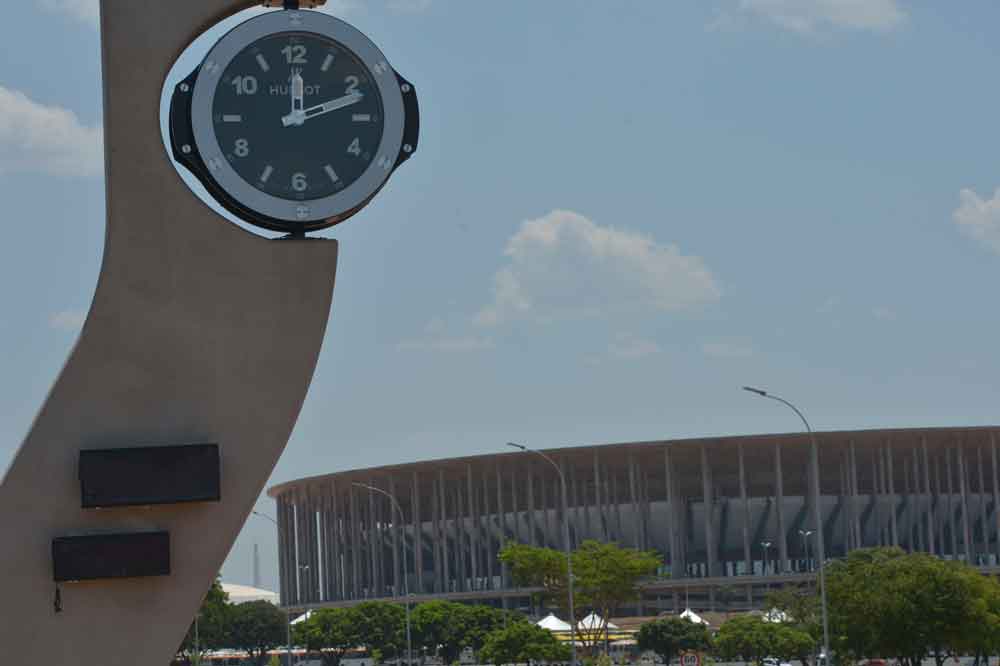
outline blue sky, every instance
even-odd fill
[[[422,114],[421,148],[365,212],[325,233],[343,243],[332,317],[313,387],[272,483],[315,473],[498,450],[510,439],[538,447],[798,429],[793,414],[738,390],[743,383],[762,385],[799,403],[817,429],[996,424],[998,370],[996,284],[1000,283],[1000,134],[997,128],[1000,6],[988,0],[672,0],[668,2],[480,2],[452,0],[337,1],[327,8],[368,33],[419,92]],[[75,339],[95,286],[104,236],[99,42],[95,0],[37,0],[5,7],[0,32],[0,185],[6,223],[0,251],[0,342],[8,351],[0,380],[0,467],[9,462]],[[250,583],[252,543],[260,543],[265,587],[277,586],[273,525],[251,517],[222,571],[228,581]],[[199,54],[193,52],[178,70],[187,73]],[[272,503],[263,497],[257,508],[273,515]]]

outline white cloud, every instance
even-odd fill
[[[424,336],[420,338],[401,342],[396,345],[397,351],[425,351],[448,352],[471,352],[492,349],[495,345],[492,339],[473,335],[450,335],[447,330],[447,324],[443,319],[436,317],[425,326]]]
[[[812,33],[821,28],[832,27],[858,30],[887,31],[899,26],[906,18],[907,14],[900,6],[898,0],[739,0],[738,9],[742,12],[761,17],[785,29],[801,33]]]
[[[715,340],[717,341],[708,341],[702,344],[702,352],[707,356],[717,358],[743,358],[751,356],[753,352],[749,345],[735,341]]]
[[[0,173],[25,172],[75,176],[90,176],[102,173],[103,150],[102,131],[99,127],[89,127],[82,124],[73,112],[59,107],[40,104],[28,98],[24,93],[0,86]]]
[[[885,306],[877,306],[872,309],[872,315],[877,319],[884,321],[893,321],[896,319],[896,315],[895,311]]]
[[[631,334],[621,333],[616,338],[609,346],[609,354],[614,357],[627,360],[634,360],[658,353],[661,351],[660,347],[653,341],[643,339]]]
[[[86,318],[86,312],[77,310],[64,310],[50,315],[49,320],[49,325],[52,329],[67,331],[76,331],[81,328]]]
[[[962,189],[959,196],[961,205],[953,212],[953,220],[963,234],[979,242],[996,253],[1000,255],[1000,188],[998,188],[991,199],[982,199],[973,191],[969,189]]]
[[[576,212],[556,210],[540,218],[523,222],[519,230],[509,239],[505,251],[510,263],[494,274],[494,301],[482,309],[476,317],[478,324],[491,325],[519,317],[547,320],[563,316],[594,316],[629,310],[650,310],[673,311],[713,302],[719,299],[721,292],[708,268],[699,256],[683,256],[675,245],[658,243],[651,238],[629,231],[598,225]]]
[[[99,0],[39,0],[39,3],[43,9],[54,12],[64,13],[76,19],[84,21],[94,26],[98,26],[100,13],[99,8]]]

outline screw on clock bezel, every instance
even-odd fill
[[[352,26],[329,15],[308,11],[277,11],[253,18],[235,27],[213,46],[198,69],[191,93],[190,125],[193,139],[208,179],[239,206],[263,218],[246,220],[267,228],[290,231],[319,229],[341,221],[363,207],[384,184],[395,166],[403,144],[406,113],[399,80],[383,54],[366,36]],[[382,139],[369,165],[359,178],[341,191],[322,198],[300,201],[276,197],[256,189],[239,175],[226,159],[216,136],[212,107],[219,78],[236,56],[259,39],[286,32],[313,33],[336,42],[351,51],[371,73],[382,97],[384,122]]]

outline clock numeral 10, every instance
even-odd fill
[[[233,78],[232,85],[234,85],[237,95],[253,95],[257,93],[258,89],[258,83],[255,77],[248,75],[246,76],[237,76]]]
[[[308,185],[305,173],[294,173],[291,180],[291,186],[294,191],[299,192],[303,192],[308,189]]]

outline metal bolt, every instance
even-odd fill
[[[187,92],[191,89],[187,83],[181,83],[179,87],[179,89],[183,92]]]
[[[308,217],[310,210],[308,206],[303,205],[299,205],[296,209],[296,214],[299,219],[304,219]]]
[[[411,86],[408,84],[403,83],[405,84],[402,84],[401,89],[403,93],[409,93],[411,90]]]
[[[413,149],[411,145],[409,144],[404,144],[403,147],[403,151],[406,153],[411,153]]]
[[[186,154],[187,154],[191,153],[192,149],[190,145],[189,144],[185,144],[181,146],[181,151]]]

